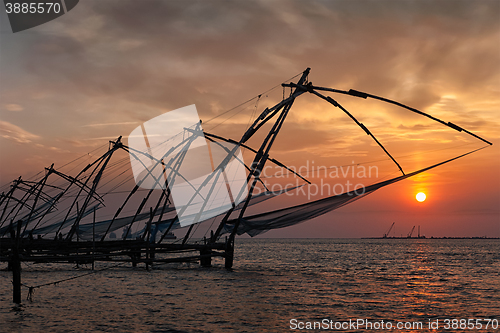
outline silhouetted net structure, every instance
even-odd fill
[[[401,166],[372,133],[349,112],[332,97],[323,95],[322,92],[342,94],[364,99],[370,98],[393,104],[431,119],[457,131],[466,133],[491,145],[491,143],[452,123],[446,122],[403,104],[380,97],[353,90],[346,91],[313,86],[308,80],[308,68],[296,83],[286,83],[282,85],[291,89],[290,95],[271,108],[266,108],[255,120],[238,141],[200,131],[210,142],[223,146],[229,159],[235,159],[236,149],[245,149],[253,153],[253,162],[245,165],[247,195],[223,213],[214,212],[209,219],[195,221],[214,225],[208,242],[216,242],[224,234],[229,235],[229,242],[233,241],[235,235],[247,234],[251,236],[258,235],[269,230],[287,227],[321,216],[355,201],[383,187],[416,175],[469,154],[476,150],[416,171],[405,174]],[[32,179],[25,180],[20,177],[4,187],[0,197],[0,238],[9,238],[15,230],[20,230],[22,238],[37,238],[73,241],[94,241],[138,239],[156,244],[170,238],[172,231],[181,228],[178,213],[184,207],[174,206],[168,185],[157,188],[141,188],[141,181],[134,181],[130,169],[130,163],[142,163],[139,155],[151,159],[155,166],[163,166],[171,172],[165,179],[166,183],[172,180],[172,174],[183,175],[173,166],[183,158],[182,148],[170,162],[160,158],[153,158],[151,152],[134,150],[122,142],[121,137],[109,143],[107,151],[93,160],[87,154],[58,170],[51,166]],[[301,178],[306,186],[307,180],[278,161],[270,157],[270,150],[296,98],[305,93],[310,93],[340,109],[371,137],[397,166],[403,175],[365,187],[362,191],[352,191],[289,207],[251,215],[246,214],[247,209],[296,188],[288,188],[281,191],[271,191],[267,188],[259,194],[254,194],[255,187],[263,185],[260,175],[266,163],[273,163]],[[273,124],[260,147],[253,149],[246,142],[266,123]],[[192,234],[192,224],[181,241],[186,242]],[[213,178],[225,167],[213,166]],[[186,133],[193,135],[196,131],[187,128]],[[162,177],[157,176],[153,181],[160,182]],[[185,137],[179,144],[187,144]],[[75,176],[70,174],[81,168]],[[214,208],[204,207],[208,212]],[[207,184],[195,185],[201,188]]]

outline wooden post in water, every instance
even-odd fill
[[[230,238],[229,241],[226,236],[226,240],[225,259],[225,268],[228,269],[232,269],[234,257],[234,238]]]
[[[94,206],[93,217],[93,242],[92,259],[92,270],[94,270],[95,266],[94,261],[95,263],[95,229],[96,213],[96,209]]]
[[[13,302],[19,304],[21,303],[21,264],[18,251],[17,244],[14,248],[13,253],[12,262],[13,284]]]
[[[79,220],[77,220],[76,223],[76,229],[77,241],[77,245],[79,242]],[[79,208],[78,202],[76,202],[77,217],[78,217],[80,213]],[[78,244],[76,248],[77,258],[79,257],[79,246]],[[77,270],[79,267],[79,263],[77,259],[76,261],[76,266]],[[72,239],[70,237],[69,239],[70,243]]]
[[[18,221],[17,228],[17,232],[15,235],[15,241],[13,247],[12,263],[13,281],[13,302],[21,305],[21,264],[19,254],[19,246],[21,233],[21,229],[22,225],[21,221]]]
[[[154,208],[150,207],[150,218],[148,221],[144,232],[143,239],[146,239],[146,252],[145,250],[146,263],[145,261],[146,270],[149,270],[149,264],[148,260],[150,259],[150,241],[149,239],[150,235],[151,223],[154,216],[153,209]]]
[[[212,266],[211,261],[211,249],[207,247],[207,242],[205,236],[204,238],[204,243],[205,247],[201,249],[200,250],[200,265],[203,267],[210,267]]]

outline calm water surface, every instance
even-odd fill
[[[399,332],[430,332],[426,327],[428,320],[451,318],[500,318],[500,242],[496,240],[310,240],[260,240],[237,240],[234,271],[225,271],[222,260],[214,260],[214,268],[201,268],[195,264],[163,265],[147,271],[142,268],[131,268],[129,264],[66,282],[37,289],[32,303],[26,301],[20,309],[13,308],[11,286],[11,272],[0,271],[0,332],[83,332],[87,331],[148,332],[298,332],[290,329],[290,320],[294,318],[301,321],[319,321],[326,318],[335,321],[366,319],[373,321],[420,321],[424,323],[424,330],[392,330]],[[90,267],[75,268],[71,265],[39,264],[23,264],[22,280],[26,285],[36,285],[82,274],[88,271]],[[432,332],[464,331],[439,329]],[[97,264],[97,268],[104,268],[106,264]],[[28,291],[23,288],[23,299]],[[490,328],[487,332],[500,332]]]

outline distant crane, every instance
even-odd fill
[[[393,222],[391,226],[387,232],[383,235],[383,238],[387,238],[389,235],[389,234],[394,226],[395,224],[395,222]]]
[[[411,238],[414,230],[415,228],[415,226],[413,226],[413,227],[409,233],[408,232],[407,238]]]
[[[427,237],[425,235],[421,235],[420,232],[420,224],[418,227],[418,238],[420,239],[424,239]]]

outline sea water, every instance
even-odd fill
[[[36,289],[31,303],[26,299],[27,289],[23,288],[23,305],[16,308],[12,302],[11,272],[0,271],[0,332],[252,332],[343,331],[340,325],[358,320],[378,325],[379,329],[349,326],[344,332],[387,332],[385,324],[391,323],[393,332],[500,332],[500,327],[495,328],[495,320],[500,320],[500,241],[483,239],[366,239],[237,239],[233,271],[226,271],[222,259],[213,259],[213,268],[201,268],[197,263],[156,265],[147,272],[141,265],[133,269],[129,263],[99,271],[115,263],[96,263],[96,273]],[[90,266],[75,267],[70,264],[23,264],[22,279],[25,285],[38,285],[85,274],[90,271]],[[452,319],[489,319],[491,325],[486,329],[482,320],[483,329],[451,329]],[[395,328],[397,323],[419,325],[400,329]],[[315,324],[323,324],[315,330],[300,330]],[[438,330],[429,329],[430,323],[438,323]],[[444,329],[448,319],[450,329]]]

